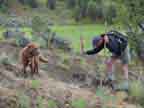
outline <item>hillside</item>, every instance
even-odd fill
[[[34,108],[71,108],[71,104],[75,108],[103,108],[104,105],[111,108],[113,107],[120,108],[141,108],[131,104],[124,100],[128,96],[123,92],[118,92],[113,94],[110,89],[104,86],[103,88],[97,88],[99,86],[98,79],[94,76],[98,76],[103,69],[98,69],[99,66],[92,61],[88,63],[92,65],[87,64],[84,60],[88,61],[93,58],[88,58],[84,59],[84,58],[78,55],[65,54],[60,51],[54,51],[49,50],[41,49],[42,53],[49,59],[49,64],[41,64],[40,76],[35,75],[32,79],[31,77],[24,78],[20,70],[20,65],[18,62],[18,53],[21,48],[13,46],[13,45],[6,42],[3,43],[0,43],[0,53],[1,57],[0,72],[1,77],[0,78],[0,107],[3,108],[29,108],[27,107]],[[102,62],[100,59],[96,58],[97,61]],[[11,50],[11,53],[8,51]],[[97,72],[94,71],[97,70]]]

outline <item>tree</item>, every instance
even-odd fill
[[[104,14],[105,20],[107,23],[107,24],[111,24],[109,25],[113,24],[114,19],[117,17],[117,12],[115,6],[111,4],[112,5],[105,6]]]
[[[76,5],[76,0],[67,0],[67,4],[68,8],[74,8]]]
[[[37,8],[38,7],[38,3],[37,0],[18,0],[21,4],[26,5],[28,5],[33,8]]]
[[[52,10],[54,10],[56,7],[56,0],[47,0],[47,6]]]
[[[80,15],[83,19],[83,17],[86,17],[87,13],[87,9],[89,0],[78,0],[78,5],[80,10],[79,13],[80,11]]]
[[[104,19],[103,11],[103,7],[100,3],[99,5],[99,1],[98,4],[96,1],[92,0],[90,0],[88,4],[88,15],[94,22],[95,20],[99,21],[103,19]]]
[[[139,32],[139,26],[138,24],[144,20],[144,0],[116,0],[118,1],[113,1],[116,3],[118,12],[117,21],[118,21],[122,24],[124,28],[126,28],[125,30],[127,33],[130,41],[129,41],[132,48],[133,48],[137,53],[139,49],[139,45],[140,41],[144,39],[144,38],[143,34]]]
[[[8,2],[5,0],[0,0],[0,11],[2,12],[6,12],[8,9]]]

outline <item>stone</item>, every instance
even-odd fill
[[[51,38],[51,42],[54,47],[57,48],[63,49],[65,51],[71,51],[72,50],[71,46],[71,42],[70,41],[59,36],[54,36]]]
[[[4,38],[7,39],[14,37],[14,32],[10,30],[6,30],[3,34]]]

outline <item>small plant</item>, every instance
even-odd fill
[[[3,53],[0,58],[0,63],[4,65],[8,65],[12,63],[11,62],[8,56],[9,55],[7,55],[4,53]]]
[[[40,83],[41,85],[40,80],[32,80],[31,82],[31,86],[33,89],[37,89],[40,85]]]
[[[33,17],[32,22],[32,30],[36,32],[42,32],[46,31],[47,27],[47,25],[45,21],[42,20],[44,19],[40,18],[42,17],[37,16]]]
[[[30,108],[30,98],[27,96],[23,94],[18,94],[18,98],[19,102],[18,101],[19,105],[19,108]]]
[[[129,94],[133,101],[143,106],[144,106],[144,100],[143,102],[144,98],[144,93],[143,95],[144,88],[143,84],[139,81],[135,81],[131,83],[130,87]]]
[[[72,107],[75,108],[86,108],[86,101],[83,99],[79,99],[72,102]]]
[[[37,103],[38,107],[36,108],[44,108],[44,104],[42,103],[44,103],[44,99],[40,96],[38,96],[37,99]]]
[[[47,107],[50,108],[56,108],[57,106],[56,102],[52,100],[48,100],[48,102]]]

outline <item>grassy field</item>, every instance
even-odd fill
[[[85,41],[84,40],[85,44],[85,49],[87,49],[91,48],[91,40],[93,37],[98,35],[104,32],[105,32],[105,26],[103,25],[71,25],[65,26],[57,25],[55,26],[54,26],[51,28],[53,32],[56,32],[58,36],[61,36],[72,41],[72,47],[77,51],[81,50],[80,49],[80,36],[83,36]],[[27,37],[28,36],[31,36],[31,31],[33,31],[29,28],[22,28],[22,31],[26,32]],[[2,33],[5,29],[1,27],[0,28],[0,37],[2,37]]]
[[[85,48],[87,49],[91,48],[91,40],[93,37],[98,35],[104,32],[105,32],[105,26],[103,25],[73,25],[69,26],[55,26],[51,29],[61,36],[66,38],[72,41],[72,45],[75,50],[76,48],[76,51],[79,51],[80,47],[80,36],[83,36],[85,41],[84,40],[85,44]]]

